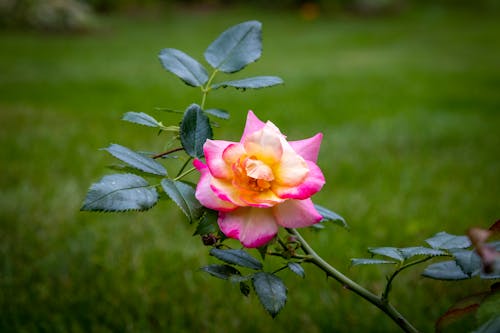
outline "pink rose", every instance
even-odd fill
[[[320,221],[322,217],[315,208],[310,197],[321,189],[325,182],[324,176],[316,163],[322,138],[321,132],[309,139],[287,142],[286,138],[272,122],[265,123],[258,119],[253,112],[249,110],[244,132],[239,143],[219,140],[207,140],[203,147],[206,160],[206,164],[199,160],[194,160],[194,166],[200,171],[201,175],[196,191],[196,198],[206,207],[219,212],[218,223],[221,230],[227,237],[239,239],[245,247],[259,247],[270,241],[278,233],[278,227],[296,228],[310,226]]]

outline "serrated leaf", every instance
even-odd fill
[[[318,212],[323,218],[321,222],[331,221],[338,225],[348,229],[349,228],[347,223],[346,223],[345,219],[338,214],[324,207],[317,204],[314,204],[314,206]]]
[[[281,78],[274,76],[258,76],[237,80],[228,81],[217,83],[211,86],[212,89],[216,89],[220,88],[233,87],[239,89],[257,89],[269,87],[281,84],[284,82]]]
[[[303,278],[305,278],[305,272],[303,268],[299,263],[293,262],[288,262],[288,268],[293,272]]]
[[[159,127],[162,125],[156,119],[149,115],[143,112],[131,112],[133,111],[125,113],[122,117],[122,120],[146,126],[153,127]]]
[[[274,318],[280,311],[284,306],[286,302],[287,298],[287,289],[282,280],[278,277],[272,274],[264,272],[259,272],[254,275],[252,280],[253,282],[254,289],[261,303],[267,312]]]
[[[475,251],[466,250],[462,249],[452,249],[450,251],[455,259],[456,263],[459,265],[463,272],[470,276],[477,275],[480,271],[482,266],[481,259]]]
[[[409,259],[415,256],[421,255],[428,256],[442,256],[447,255],[447,253],[443,251],[426,247],[420,246],[417,247],[416,247],[399,248],[399,250],[402,254],[405,260]]]
[[[107,151],[112,155],[118,159],[124,162],[130,166],[144,172],[162,176],[166,176],[167,172],[163,165],[151,158],[140,154],[126,147],[116,144],[112,144],[107,148],[103,149]]]
[[[228,73],[236,72],[244,68],[248,64],[257,60],[261,55],[262,50],[261,23],[257,21],[247,21],[234,26],[225,31],[213,42],[209,45],[204,54],[205,58],[210,65],[220,71]]]
[[[453,260],[449,261],[445,261],[432,264],[427,267],[422,274],[423,276],[434,279],[443,280],[462,280],[470,278],[466,273],[464,273],[458,264]]]
[[[203,207],[195,197],[195,189],[191,186],[185,183],[180,181],[176,181],[168,179],[163,179],[161,183],[162,187],[165,192],[177,205],[181,210],[188,218],[190,222],[191,222],[199,218],[203,212]]]
[[[211,275],[221,279],[227,280],[232,276],[242,275],[241,274],[237,269],[231,266],[223,264],[212,264],[207,266],[201,267],[201,270],[205,271]]]
[[[387,264],[398,264],[398,262],[394,261],[377,259],[359,258],[355,258],[351,259],[351,266],[368,265]]]
[[[169,48],[167,48],[160,51],[159,58],[164,68],[177,76],[187,84],[194,87],[201,86],[205,84],[208,80],[208,74],[205,68],[197,61],[180,50]]]
[[[114,174],[105,176],[98,182],[93,184],[90,188],[81,209],[83,211],[111,211],[116,212],[134,210],[146,210],[154,206],[158,200],[158,195],[156,189],[150,186],[142,177],[132,174]]]
[[[230,116],[228,112],[224,110],[218,109],[209,109],[205,110],[205,113],[209,114],[221,119],[225,119],[226,120],[230,118]]]
[[[205,213],[200,220],[193,235],[205,235],[213,233],[216,233],[218,230],[217,222],[218,216],[218,212],[213,210],[205,209]]]
[[[207,139],[212,139],[213,134],[208,117],[206,116],[198,105],[192,104],[187,109],[182,120],[180,127],[180,137],[182,145],[188,155],[196,158],[200,158],[204,157],[203,146]]]
[[[227,263],[249,268],[256,270],[261,270],[263,266],[261,262],[253,257],[244,250],[236,249],[229,249],[225,250],[213,248],[210,250],[210,254],[219,259]]]
[[[433,248],[438,249],[445,249],[462,248],[466,248],[471,246],[471,242],[467,236],[460,236],[449,234],[445,232],[440,232],[425,241]]]
[[[378,247],[374,248],[368,248],[368,250],[371,254],[376,255],[380,255],[394,259],[400,261],[404,261],[404,258],[402,254],[399,250],[398,248],[390,247]]]

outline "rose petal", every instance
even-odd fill
[[[228,145],[226,149],[223,152],[222,157],[225,163],[230,167],[235,163],[237,162],[239,158],[246,154],[246,152],[242,144],[238,143],[235,143]]]
[[[314,136],[310,138],[302,140],[296,141],[289,141],[289,143],[294,150],[301,156],[305,159],[316,163],[318,156],[323,136],[323,133],[319,133]]]
[[[283,135],[279,131],[272,123],[268,122],[264,128],[247,136],[243,142],[246,153],[250,156],[254,156],[265,163],[271,165],[280,161],[283,153],[282,140]]]
[[[196,168],[200,171],[201,175],[196,188],[195,196],[200,203],[204,206],[211,209],[221,211],[230,211],[235,209],[239,207],[230,202],[222,200],[218,198],[211,188],[210,184],[212,177],[207,166],[200,161],[196,159],[193,163]]]
[[[296,186],[291,186],[281,185],[277,183],[273,183],[272,190],[278,197],[285,199],[304,199],[308,198],[319,191],[325,183],[325,179],[323,174],[319,167],[314,163],[310,161],[306,161],[308,166],[309,172],[307,176],[302,183]]]
[[[281,203],[286,200],[279,197],[271,190],[259,192],[249,191],[241,192],[240,199],[246,203],[246,206],[249,206],[261,208],[268,208],[276,205]]]
[[[247,116],[245,127],[243,134],[241,138],[240,142],[243,142],[247,136],[261,129],[265,126],[265,123],[260,120],[256,116],[253,112],[254,111],[249,110]]]
[[[227,148],[229,146],[234,144],[233,142],[220,140],[213,140],[207,139],[203,147],[205,157],[207,165],[213,177],[228,179],[232,177],[232,171],[230,165],[227,165],[223,158],[223,153]]]
[[[271,209],[254,208],[246,207],[242,207],[230,212],[223,212],[219,213],[218,223],[221,230],[227,237],[238,239],[245,247],[250,248],[262,246],[271,240],[278,233],[278,226],[276,222]]]
[[[311,199],[307,199],[305,200],[288,200],[272,208],[275,217],[278,224],[287,228],[297,228],[310,226],[322,220],[322,216],[317,211],[314,206]]]
[[[242,193],[242,189],[236,186],[231,182],[220,179],[214,178],[212,177],[210,184],[210,187],[217,197],[222,200],[231,202],[238,206],[248,206],[244,201],[242,201],[240,197]]]
[[[306,161],[292,149],[290,145],[284,140],[282,142],[283,149],[284,148],[281,160],[273,168],[275,178],[275,182],[279,185],[290,186],[296,186],[303,182],[309,172],[308,166]]]

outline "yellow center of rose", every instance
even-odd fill
[[[240,188],[252,191],[261,192],[268,190],[271,186],[271,183],[274,179],[274,175],[272,169],[266,164],[258,159],[254,156],[246,157],[248,156],[241,156],[232,166],[233,171],[234,173],[233,184]]]

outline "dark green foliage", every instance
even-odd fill
[[[151,116],[143,112],[128,112],[123,115],[122,120],[146,126],[153,127],[159,127],[160,123],[155,119]]]
[[[219,259],[227,263],[240,266],[245,267],[256,270],[259,270],[263,268],[262,263],[258,260],[253,257],[243,250],[232,249],[224,250],[214,248],[210,250],[210,254]]]
[[[261,303],[269,314],[274,318],[280,311],[284,306],[286,302],[287,298],[287,289],[283,282],[280,278],[275,275],[269,273],[263,272],[259,272],[254,275],[252,280],[254,289]]]
[[[191,223],[201,217],[204,209],[196,198],[195,195],[195,190],[192,186],[180,181],[178,181],[167,179],[163,179],[161,183],[163,189],[167,195],[171,198],[186,216]]]
[[[466,248],[471,246],[471,242],[467,236],[458,236],[449,234],[445,232],[440,232],[425,241],[432,247],[436,249],[445,249]]]
[[[146,210],[154,206],[159,198],[155,188],[150,186],[142,177],[132,174],[115,174],[103,177],[98,183],[94,183],[90,188],[81,209],[83,211],[107,211],[119,212],[133,210]]]
[[[470,278],[470,276],[463,272],[459,265],[454,261],[445,261],[443,262],[435,263],[430,265],[423,271],[422,275],[426,277],[441,280],[462,280]]]
[[[206,50],[204,54],[206,60],[212,67],[222,72],[231,73],[239,71],[249,64],[260,58],[262,50],[262,40],[261,23],[257,21],[248,21],[232,27],[222,33]]]
[[[205,68],[198,62],[183,52],[179,50],[168,48],[161,50],[159,58],[164,68],[177,76],[187,84],[194,87],[204,85],[208,80],[208,74]]]
[[[212,139],[212,129],[208,118],[197,104],[193,104],[188,107],[185,113],[180,126],[180,136],[181,142],[187,154],[193,157],[200,158],[204,156],[203,147],[204,144],[207,139]]]
[[[221,87],[225,88],[228,87],[233,87],[239,89],[256,89],[269,87],[281,84],[284,82],[281,78],[273,76],[257,76],[259,77],[254,77],[237,80],[231,81],[226,81],[222,82],[212,85],[212,89],[217,89]]]
[[[166,176],[167,172],[163,165],[153,159],[149,157],[135,152],[126,147],[116,144],[111,144],[108,148],[104,148],[104,150],[108,151],[110,154],[124,162],[130,166],[144,172],[162,176]]]
[[[351,266],[368,265],[388,264],[397,264],[397,262],[388,260],[376,259],[355,258],[354,258],[352,259],[351,260]]]
[[[212,265],[205,266],[200,269],[204,271],[215,277],[226,280],[230,278],[231,276],[236,275],[241,275],[241,273],[236,269],[234,267],[229,265],[211,264]]]

